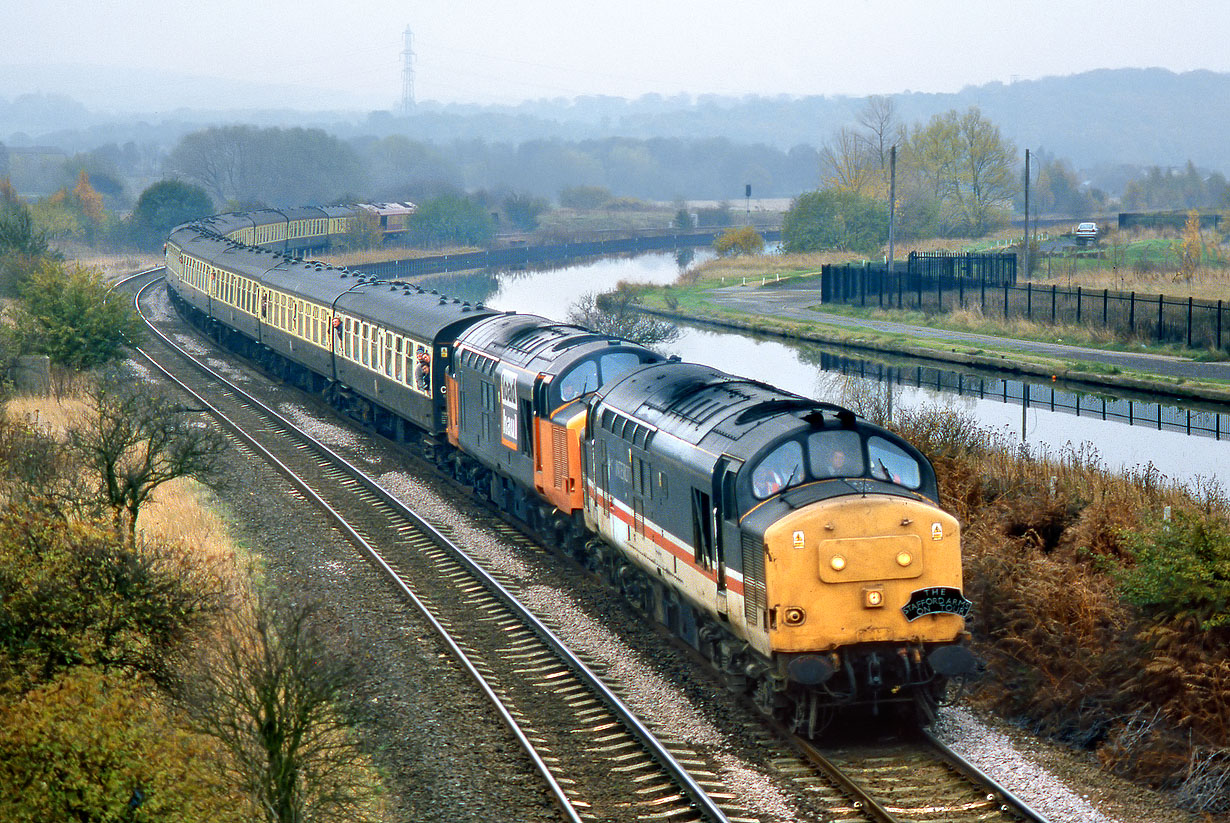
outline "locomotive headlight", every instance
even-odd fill
[[[900,551],[896,557],[896,561],[900,566],[905,567],[909,566],[912,563],[913,559],[910,553],[905,551]]]
[[[878,608],[883,606],[883,591],[880,589],[864,589],[863,593],[864,597],[864,606],[867,608]]]
[[[804,609],[796,607],[790,607],[785,609],[783,617],[786,625],[793,626],[797,626],[803,624],[806,618],[806,613]]]
[[[844,569],[846,565],[846,561],[844,557],[840,555],[836,555],[831,558],[830,563],[831,567],[836,571],[840,571]]]

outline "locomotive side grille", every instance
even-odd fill
[[[554,485],[556,489],[563,489],[565,481],[569,474],[567,440],[565,427],[552,426],[552,453],[553,457]]]
[[[745,617],[749,626],[766,628],[767,595],[766,591],[763,544],[760,539],[744,533],[742,537],[742,549],[745,607]]]

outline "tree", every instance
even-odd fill
[[[910,169],[921,178],[941,205],[941,227],[946,233],[983,236],[1010,206],[1019,186],[1013,144],[1002,137],[997,126],[984,118],[976,106],[962,114],[954,110],[933,117],[926,126],[916,128],[909,138],[908,153]]]
[[[480,204],[469,198],[458,195],[444,195],[425,202],[409,220],[410,232],[415,242],[423,245],[438,246],[451,244],[481,246],[489,244],[494,236],[495,226],[490,213]]]
[[[834,136],[820,151],[822,188],[845,190],[857,194],[869,194],[882,188],[877,184],[882,176],[878,158],[872,153],[865,137],[844,126]]]
[[[163,242],[173,227],[213,214],[213,204],[209,196],[201,187],[178,180],[163,180],[148,187],[140,195],[132,215],[132,223],[135,237],[139,243],[148,247],[153,247]]]
[[[243,615],[236,627],[225,635],[221,651],[203,659],[197,669],[184,678],[183,703],[197,730],[216,739],[233,757],[228,776],[262,812],[268,823],[299,823],[303,821],[361,821],[371,819],[378,788],[352,739],[353,723],[341,712],[339,702],[354,688],[355,674],[349,663],[329,653],[315,624],[315,605],[273,602],[263,596],[249,614]]]
[[[653,346],[671,342],[678,338],[680,331],[676,325],[653,317],[638,310],[636,305],[640,302],[641,288],[621,281],[613,291],[599,294],[586,293],[569,307],[568,322],[588,328],[598,333],[625,339],[647,346]]]
[[[71,521],[39,509],[11,504],[4,508],[0,532],[0,664],[0,684],[21,689],[50,680],[73,666],[90,666],[148,676],[166,686],[173,678],[173,661],[222,608],[223,594],[220,576],[188,549],[150,544],[133,547],[102,522],[86,519]]]
[[[1190,283],[1202,260],[1204,245],[1201,235],[1200,220],[1199,213],[1193,208],[1188,213],[1178,250],[1179,264],[1179,270],[1175,280],[1180,279]]]
[[[30,209],[20,202],[4,203],[0,211],[0,255],[18,254],[30,257],[39,257],[48,254],[49,248],[47,233],[35,227]]]
[[[73,195],[82,214],[91,225],[100,225],[105,216],[105,207],[101,196],[91,184],[89,176],[85,170],[80,170],[73,192]]]
[[[45,259],[59,257],[50,251],[48,233],[36,226],[30,208],[14,198],[10,200],[6,196],[4,205],[0,205],[0,295],[11,297],[17,296],[23,284]]]
[[[122,358],[124,346],[137,344],[143,336],[143,327],[131,304],[120,296],[111,294],[99,271],[76,265],[68,268],[51,261],[44,261],[34,269],[20,290],[22,301],[18,308],[17,331],[22,346],[27,351],[49,355],[53,362],[75,369],[88,369]]]
[[[723,232],[715,238],[713,245],[715,250],[719,256],[755,255],[763,252],[765,244],[763,236],[751,226],[730,229]]]
[[[868,98],[867,103],[858,116],[858,121],[864,130],[862,138],[870,154],[874,157],[879,168],[886,171],[890,162],[890,150],[892,146],[904,144],[907,132],[897,116],[895,101],[893,97],[874,95]]]
[[[45,821],[121,821],[132,823],[193,823],[204,820],[228,822],[251,820],[251,810],[217,778],[210,739],[179,729],[166,708],[135,680],[79,667],[7,704],[0,704],[0,818],[11,823],[41,823]]]
[[[344,248],[352,250],[368,250],[380,247],[384,240],[384,231],[381,225],[379,216],[375,212],[365,208],[359,207],[351,217],[347,225],[347,229],[342,236],[340,243]]]
[[[1094,200],[1090,192],[1082,188],[1080,179],[1067,161],[1038,152],[1037,157],[1037,178],[1031,186],[1031,211],[1037,215],[1053,214],[1068,217],[1077,218],[1091,214],[1095,208]],[[1023,208],[1023,200],[1019,205]]]
[[[527,194],[513,193],[506,197],[502,203],[503,210],[506,216],[515,227],[522,231],[532,231],[538,227],[539,217],[542,213],[548,210],[549,205],[545,199],[531,196]]]
[[[805,193],[796,198],[783,220],[782,236],[784,249],[790,253],[827,250],[851,251],[872,254],[887,241],[887,207],[885,203],[843,189],[827,189],[821,191]]]
[[[184,136],[169,155],[165,168],[199,183],[219,202],[237,201],[249,203],[263,202],[275,205],[300,205],[334,201],[342,191],[363,189],[365,181],[358,156],[349,145],[319,129],[260,129],[250,126],[209,127]]]
[[[613,196],[608,188],[597,186],[573,186],[562,189],[559,194],[559,200],[561,207],[579,210],[591,210],[601,208],[609,202]]]
[[[70,433],[70,444],[94,473],[105,501],[112,511],[116,530],[120,530],[126,515],[129,544],[135,544],[136,526],[141,507],[162,484],[180,477],[203,477],[212,470],[226,447],[226,440],[220,432],[139,384],[123,380],[115,373],[103,376],[89,393],[87,412]]]

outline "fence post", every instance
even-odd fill
[[[863,269],[859,278],[860,302],[860,307],[866,308],[867,279],[869,271],[867,262],[864,262]]]
[[[1134,335],[1135,327],[1135,292],[1131,291],[1129,297],[1129,336]]]
[[[1079,284],[1076,288],[1076,296],[1077,300],[1076,311],[1076,323],[1079,325],[1081,321],[1081,304],[1082,290]]]
[[[1051,291],[1051,300],[1052,316],[1051,321],[1053,326],[1056,322],[1057,318],[1056,312],[1057,306],[1057,285],[1053,283]]]
[[[1157,339],[1158,344],[1163,343],[1163,324],[1164,302],[1164,295],[1159,294],[1158,299]]]
[[[958,277],[958,308],[964,309],[964,290],[963,286],[965,277]]]
[[[1187,347],[1192,348],[1192,336],[1193,314],[1193,299],[1190,295],[1188,299],[1187,316]]]
[[[1218,350],[1222,349],[1222,313],[1223,301],[1219,299],[1217,305],[1216,341]]]
[[[1009,287],[1006,282],[1004,286],[1003,313],[1004,319],[1007,320],[1009,316]]]
[[[1028,281],[1026,290],[1027,294],[1027,309],[1026,314],[1027,320],[1032,321],[1032,283]]]
[[[986,272],[984,270],[980,279],[980,311],[985,315],[986,303]]]
[[[943,313],[943,274],[941,273],[937,275],[937,313]]]

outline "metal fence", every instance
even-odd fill
[[[1015,283],[1015,266],[1009,283],[1007,276],[997,285],[984,275],[976,277],[888,272],[884,266],[824,266],[820,294],[823,303],[918,310],[927,313],[943,313],[976,308],[986,317],[1021,319],[1055,325],[1101,326],[1123,339],[1145,340],[1196,348],[1230,351],[1230,307],[1224,301],[1116,291]]]
[[[1065,390],[1052,384],[983,376],[924,366],[896,366],[822,352],[820,365],[824,370],[876,381],[890,385],[913,387],[1044,410],[1156,429],[1218,439],[1230,439],[1230,414],[1163,404],[1149,400],[1088,394]]]

